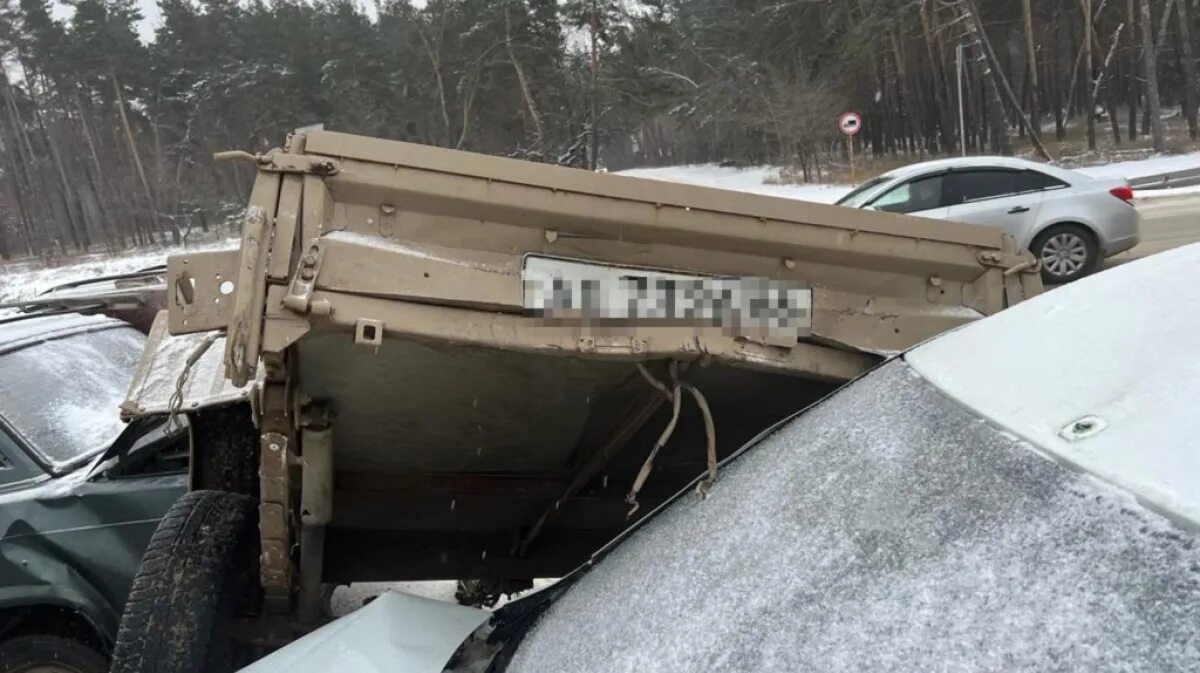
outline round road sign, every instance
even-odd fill
[[[854,136],[860,132],[862,124],[862,120],[859,114],[852,112],[848,112],[843,114],[839,117],[838,124],[840,131],[847,136]]]

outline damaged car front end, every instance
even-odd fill
[[[87,316],[54,311],[23,315],[0,322],[0,649],[0,670],[39,670],[38,665],[81,673],[104,672],[123,606],[142,553],[164,512],[185,491],[189,438],[187,421],[169,426],[166,417],[146,418],[125,425],[117,413],[145,344],[145,336],[125,322],[100,315]]]

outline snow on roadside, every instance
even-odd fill
[[[237,238],[231,240],[185,246],[172,246],[123,252],[108,256],[99,253],[70,259],[57,266],[48,265],[39,261],[0,264],[0,304],[32,298],[50,288],[68,282],[137,271],[150,267],[164,264],[169,255],[187,251],[198,251],[237,246]]]
[[[709,164],[651,168],[631,169],[619,172],[620,175],[688,184],[824,203],[833,203],[850,191],[851,187],[844,185],[810,184],[768,184],[768,180],[776,180],[780,168],[765,166],[744,168],[722,167]]]
[[[1200,185],[1195,186],[1146,190],[1137,190],[1134,197],[1138,200],[1147,200],[1162,199],[1176,197],[1192,197],[1200,195]]]
[[[1130,179],[1150,176],[1169,172],[1200,168],[1200,152],[1186,154],[1153,156],[1146,159],[1119,162],[1096,166],[1082,167],[1075,170],[1095,178],[1122,177]]]

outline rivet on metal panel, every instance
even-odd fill
[[[1103,431],[1108,427],[1108,423],[1102,418],[1095,416],[1086,416],[1070,423],[1060,430],[1060,436],[1070,441],[1076,441],[1089,438]]]
[[[361,318],[356,321],[355,332],[355,346],[371,347],[376,353],[383,342],[384,323],[380,320]]]
[[[545,232],[545,238],[547,242],[554,243],[558,238],[558,234],[557,230],[551,229],[547,229]]]
[[[943,280],[938,276],[934,275],[929,277],[929,283],[934,287],[941,287]]]
[[[589,353],[595,351],[595,340],[589,337],[579,338],[578,346],[579,352]]]
[[[397,208],[389,204],[384,204],[380,206],[379,231],[383,237],[391,238],[398,236],[397,225]]]
[[[788,269],[795,269],[797,263],[793,259],[787,258],[783,258],[783,265]]]
[[[636,338],[631,338],[631,351],[635,354],[642,354],[647,352],[648,348],[646,339]]]

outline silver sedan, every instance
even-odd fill
[[[1091,272],[1105,258],[1130,249],[1139,242],[1140,216],[1132,204],[1133,191],[1124,179],[1095,179],[1081,173],[1020,159],[1001,157],[971,157],[924,162],[895,170],[864,183],[839,201],[839,205],[942,219],[948,219],[995,227],[1012,236],[1020,248],[1027,248],[1041,261],[1044,280],[1052,285],[1070,282]]]

